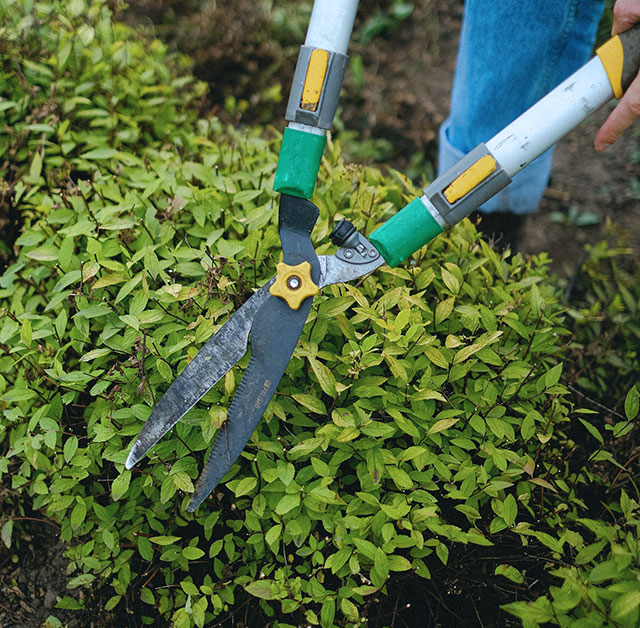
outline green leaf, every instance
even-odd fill
[[[243,190],[238,192],[234,195],[233,202],[241,204],[246,203],[255,199],[261,194],[262,190]]]
[[[334,624],[336,606],[335,608],[335,599],[328,599],[323,602],[321,609],[320,624],[323,628],[332,628]]]
[[[2,400],[8,403],[16,403],[22,401],[26,401],[31,399],[35,397],[37,393],[33,390],[26,388],[14,388],[3,395]]]
[[[331,397],[336,397],[336,381],[330,369],[324,364],[314,358],[310,357],[309,360],[310,365],[324,393]]]
[[[279,478],[285,486],[289,486],[293,480],[295,476],[295,468],[292,463],[283,463],[281,460],[278,464],[278,476]]]
[[[454,294],[458,294],[460,290],[460,283],[456,277],[450,272],[443,267],[441,269],[441,274],[443,281],[449,290]]]
[[[117,604],[118,605],[122,598],[120,595],[116,595],[112,597],[106,602],[105,606],[105,610],[107,611],[111,611],[116,608]]]
[[[511,527],[514,525],[517,516],[518,508],[516,500],[512,493],[508,494],[503,503],[503,510],[502,517],[507,525]]]
[[[235,486],[233,490],[236,497],[240,497],[251,493],[257,485],[258,481],[256,477],[247,477],[240,480]]]
[[[219,239],[216,244],[218,251],[220,255],[226,258],[233,258],[240,252],[244,251],[244,246],[241,242],[235,241],[231,241]]]
[[[155,599],[153,594],[151,590],[147,587],[143,587],[140,591],[140,599],[145,603],[151,605],[155,605]]]
[[[396,555],[388,556],[388,561],[389,569],[396,572],[409,571],[412,567],[411,562],[406,558],[402,556]]]
[[[174,484],[177,489],[187,493],[193,493],[194,489],[193,483],[191,479],[187,473],[179,471],[180,472],[172,473],[171,475]]]
[[[594,438],[603,445],[604,439],[596,427],[584,419],[578,417],[580,421]]]
[[[614,560],[606,560],[603,562],[598,562],[588,574],[588,582],[595,584],[599,584],[607,580],[617,580],[620,578],[621,572],[620,568]]]
[[[149,539],[141,535],[137,537],[137,542],[138,550],[142,558],[150,562],[153,560],[154,554],[153,548]]]
[[[34,249],[25,255],[30,259],[41,262],[54,262],[58,260],[59,254],[59,250],[55,247],[47,245]]]
[[[11,548],[12,535],[13,527],[13,520],[9,520],[4,523],[0,532],[0,538],[3,542],[7,549]]]
[[[455,305],[455,297],[450,297],[441,302],[436,306],[436,310],[435,315],[436,323],[439,324],[444,321],[449,317],[453,310]]]
[[[34,181],[38,179],[41,175],[43,162],[42,157],[41,151],[37,149],[32,160],[29,173],[31,180]]]
[[[160,267],[158,258],[152,247],[148,246],[144,248],[144,264],[145,268],[149,273],[154,280],[156,279],[160,271]]]
[[[506,564],[500,564],[495,568],[494,573],[495,575],[499,575],[504,577],[515,583],[520,584],[524,583],[525,579],[521,572],[514,567],[510,565]]]
[[[388,466],[387,471],[389,475],[398,489],[405,490],[409,490],[413,488],[414,484],[410,476],[404,471],[396,467]]]
[[[289,512],[300,505],[300,493],[294,494],[285,494],[280,500],[277,505],[275,509],[276,514],[281,516]]]
[[[592,561],[604,548],[607,544],[607,540],[603,540],[586,546],[579,551],[575,559],[575,563],[578,565],[583,565]]]
[[[270,546],[277,542],[281,536],[282,530],[282,524],[276,524],[269,529],[265,535],[265,542]]]
[[[372,561],[376,560],[375,559],[377,547],[371,542],[365,539],[358,538],[354,538],[353,540],[360,554]]]
[[[622,619],[637,608],[640,604],[640,590],[633,591],[630,591],[614,599],[611,605],[611,618],[615,621]]]
[[[119,154],[117,150],[110,148],[98,148],[81,154],[81,158],[88,160],[104,160],[111,159]]]
[[[477,342],[458,351],[454,357],[453,364],[458,364],[466,360],[473,355],[499,339],[503,332],[501,331],[495,331],[495,332],[483,335]]]
[[[81,574],[71,579],[67,584],[67,588],[72,589],[91,584],[95,580],[95,576],[92,574]]]
[[[640,403],[640,395],[637,386],[632,386],[627,395],[625,399],[625,415],[628,420],[634,420],[638,415]]]
[[[311,411],[317,414],[322,415],[327,415],[326,407],[322,401],[317,397],[313,395],[303,393],[293,394],[292,396],[297,402]]]
[[[446,419],[442,419],[438,421],[428,429],[428,434],[435,434],[444,431],[448,429],[454,425],[459,421],[459,418],[450,418]]]
[[[436,365],[442,368],[447,369],[449,365],[448,362],[441,351],[434,347],[426,347],[424,350],[425,355]]]
[[[180,537],[174,536],[156,536],[148,539],[153,543],[163,546],[165,546],[173,544],[180,540]]]
[[[65,68],[70,54],[72,49],[72,41],[66,39],[62,44],[58,52],[57,66],[59,72],[63,72]]]
[[[506,604],[501,608],[521,619],[538,624],[544,624],[554,619],[554,613],[552,605],[546,597],[541,597],[532,602],[517,602]]]
[[[272,580],[265,579],[256,581],[250,583],[243,588],[251,595],[265,600],[273,600],[278,598],[276,585]]]
[[[86,506],[83,500],[76,504],[70,516],[70,521],[72,529],[76,530],[84,522],[87,512]]]
[[[350,621],[354,621],[356,622],[360,620],[358,609],[352,601],[345,597],[343,597],[340,602],[340,607],[343,613]]]
[[[187,547],[182,550],[182,555],[188,560],[197,560],[204,556],[205,552],[199,548],[195,547]]]
[[[90,25],[85,23],[81,25],[78,29],[78,36],[80,40],[84,46],[88,46],[93,41],[95,34],[94,29]]]
[[[544,377],[545,387],[549,388],[553,386],[559,382],[562,372],[563,368],[563,364],[561,363],[555,366],[546,373]]]
[[[113,352],[107,348],[101,348],[95,349],[90,351],[81,357],[80,360],[82,362],[89,362],[101,357],[108,355]]]
[[[128,490],[131,478],[131,470],[125,470],[113,481],[111,489],[112,498],[117,502]]]
[[[371,580],[375,587],[383,587],[389,575],[389,562],[386,553],[380,548],[376,548],[374,558],[374,566],[370,573]]]
[[[436,547],[436,554],[440,559],[444,566],[448,563],[449,551],[447,547],[444,543],[439,543]]]
[[[24,344],[28,347],[31,345],[33,336],[31,324],[29,320],[25,318],[22,322],[21,327],[21,339]]]
[[[78,600],[74,598],[68,596],[64,596],[55,603],[55,608],[61,609],[76,610],[81,610],[84,608],[84,604],[82,600]]]

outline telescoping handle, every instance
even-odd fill
[[[620,98],[637,74],[640,67],[640,24],[619,35],[614,36],[599,48],[595,57],[485,144],[481,144],[426,188],[422,197],[417,198],[371,234],[370,240],[382,254],[389,265],[396,266],[444,230],[445,226],[457,223],[509,184],[515,175],[613,97]]]
[[[332,126],[338,104],[339,96],[348,63],[347,50],[358,6],[358,0],[315,0],[305,42],[300,51],[285,117],[289,124],[284,133],[274,184],[275,191],[307,199],[312,197],[326,141],[326,133]]]

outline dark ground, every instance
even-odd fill
[[[437,149],[437,129],[447,113],[462,11],[462,1],[418,0],[411,19],[386,31],[367,45],[355,42],[350,53],[363,59],[363,75],[348,77],[341,117],[346,129],[353,129],[374,148],[374,157],[414,176],[421,170],[431,177]],[[640,257],[640,128],[633,129],[604,154],[597,154],[591,145],[597,129],[607,113],[600,112],[562,140],[557,148],[552,178],[539,212],[527,219],[522,247],[524,253],[550,252],[555,272],[566,277],[572,273],[583,256],[583,244],[597,242],[604,236],[607,219],[611,219],[632,248],[635,261]],[[67,595],[65,564],[54,523],[41,521],[44,515],[33,513],[33,521],[22,521],[20,551],[8,551],[0,542],[0,628],[50,627],[45,621],[50,613],[74,627],[138,626],[131,615],[123,622],[100,610],[110,593],[90,592],[87,611],[80,613],[52,608],[57,597]],[[282,94],[287,94],[298,42],[290,41],[284,52],[267,40],[240,49],[254,29],[262,28],[248,0],[220,1],[207,20],[187,16],[192,26],[207,30],[207,23],[219,25],[181,46],[196,57],[198,73],[212,83],[213,92],[222,96],[234,93],[260,110],[252,116],[251,107],[241,121],[249,123],[264,117],[265,105],[251,96],[252,85],[267,86],[282,82]],[[517,625],[498,610],[498,605],[514,598],[514,590],[490,588],[460,556],[459,565],[465,565],[467,576],[454,566],[441,570],[421,604],[407,609],[403,595],[413,591],[414,582],[402,584],[395,608],[372,609],[371,619],[379,618],[379,625],[412,626],[422,625],[468,627]],[[172,32],[159,24],[168,5],[174,5],[176,21],[194,9],[189,3],[166,0],[153,3],[142,1],[133,4],[133,19],[151,26],[160,35]],[[218,18],[221,14],[251,16],[248,27],[225,28]],[[360,29],[383,2],[362,3]],[[580,226],[571,223],[590,212],[600,219],[596,226]],[[272,106],[277,120],[281,120],[284,102]],[[551,222],[552,212],[566,216],[563,224]],[[213,112],[223,113],[223,105],[212,103]],[[264,78],[256,83],[250,79],[257,72]],[[481,557],[480,563],[486,565],[493,557]],[[0,490],[0,513],[4,498]],[[380,150],[377,140],[385,140]],[[193,48],[194,40],[203,47]]]

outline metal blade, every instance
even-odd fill
[[[272,279],[256,293],[251,296],[205,345],[170,386],[155,407],[142,429],[130,452],[125,464],[127,469],[132,468],[152,446],[166,434],[226,373],[246,353],[248,337],[255,314],[271,296],[268,290],[275,279]]]
[[[352,281],[372,272],[384,264],[385,260],[375,246],[357,231],[353,236],[349,246],[343,246],[333,255],[323,255],[319,257],[321,272],[319,286],[321,288],[332,284]]]
[[[269,295],[263,306],[256,312],[251,329],[251,360],[229,409],[227,421],[223,425],[212,448],[208,460],[195,488],[188,510],[193,511],[214,489],[240,454],[258,423],[276,389],[294,350],[312,305],[313,297],[307,298],[298,310],[292,310],[283,299]],[[279,230],[283,251],[283,262],[288,265],[296,265],[306,261],[310,263],[312,280],[317,284],[320,279],[320,265],[309,236],[319,215],[318,209],[308,200],[281,194],[279,210]]]
[[[220,429],[202,473],[196,486],[187,511],[193,512],[215,488],[241,453],[256,427],[274,393],[285,371],[303,328],[312,304],[312,298],[308,298],[297,311],[291,310],[283,300],[272,296],[256,314],[251,330],[251,360],[230,406],[227,420]]]

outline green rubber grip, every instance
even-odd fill
[[[286,128],[284,132],[274,184],[274,191],[308,199],[312,198],[327,138],[326,135],[318,135],[295,129]]]
[[[389,266],[395,267],[428,242],[441,233],[443,229],[427,209],[419,197],[417,198],[386,222],[370,235],[369,239],[380,252]]]

